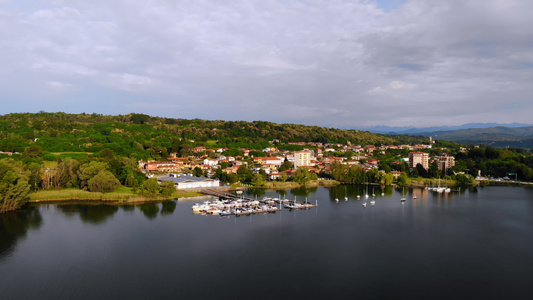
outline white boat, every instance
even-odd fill
[[[344,201],[348,201],[348,197],[343,198],[346,200]]]
[[[339,202],[339,199],[337,198],[334,199],[336,200],[334,201]]]
[[[363,201],[362,204],[363,207],[366,207],[367,205],[366,201]]]
[[[375,201],[373,198],[370,202],[371,205],[375,205]]]

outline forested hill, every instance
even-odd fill
[[[21,152],[31,144],[39,145],[44,151],[55,152],[97,152],[107,148],[113,150],[116,154],[129,156],[134,153],[138,159],[166,155],[170,152],[178,152],[191,146],[200,146],[260,149],[270,145],[270,141],[277,139],[283,144],[293,142],[351,143],[356,144],[406,144],[421,143],[427,139],[423,137],[382,135],[358,130],[347,130],[290,124],[279,124],[261,121],[215,121],[195,119],[191,120],[154,117],[143,114],[133,114],[113,116],[96,114],[76,114],[39,112],[41,113],[16,113],[0,116],[0,151],[11,152]]]
[[[460,130],[429,132],[419,133],[420,135],[431,136],[436,139],[450,141],[454,141],[458,143],[475,145],[482,144],[494,147],[505,148],[505,147],[518,148],[524,148],[533,149],[533,126],[521,127],[516,127],[496,126],[498,127],[478,128],[473,128]]]

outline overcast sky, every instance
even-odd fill
[[[165,117],[229,120],[262,120],[274,122],[340,127],[381,125],[418,127],[462,124],[474,122],[533,123],[533,1],[527,0],[326,0],[185,0],[145,0],[141,1],[109,0],[0,0],[0,114],[15,112],[59,111],[77,113],[125,114],[135,112]]]

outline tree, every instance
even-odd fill
[[[39,187],[41,184],[43,172],[42,171],[41,165],[38,164],[34,162],[32,162],[26,166],[26,170],[27,169],[29,173],[28,180],[29,185],[30,183],[31,189],[32,191],[36,191],[40,188]]]
[[[288,179],[288,175],[285,173],[280,173],[278,180],[282,182],[284,182]]]
[[[426,169],[424,168],[422,164],[417,164],[416,166],[416,170],[419,176],[426,178],[428,177],[428,173]]]
[[[473,179],[469,176],[467,176],[463,174],[457,174],[456,176],[455,174],[455,179],[458,185],[472,185],[473,183]]]
[[[294,181],[300,184],[305,186],[311,179],[309,171],[307,168],[298,168],[294,174],[293,177]]]
[[[197,177],[202,177],[204,173],[202,169],[201,168],[197,166],[198,167],[195,167],[193,171],[193,175]]]
[[[30,186],[28,183],[28,178],[24,171],[22,164],[11,159],[2,159],[0,162],[0,213],[18,209],[29,200],[28,195],[30,191]]]
[[[253,174],[245,164],[243,164],[238,168],[237,173],[238,176],[240,181],[245,183],[249,183],[252,179]]]
[[[65,188],[78,187],[78,177],[79,163],[76,159],[68,158],[62,161],[60,157],[58,160],[57,172],[55,177],[53,181],[56,188]]]
[[[429,165],[429,169],[428,174],[429,176],[434,178],[441,177],[441,171],[439,171],[438,166],[439,165],[435,162],[434,162]]]
[[[163,181],[160,186],[161,188],[161,194],[165,197],[171,197],[176,191],[175,183],[172,181]]]
[[[89,191],[94,192],[100,192],[104,193],[111,192],[115,191],[120,185],[120,183],[116,177],[110,172],[106,170],[102,170],[95,176],[88,180],[88,187]]]
[[[158,181],[156,178],[151,178],[147,180],[146,180],[143,185],[141,190],[141,194],[147,197],[151,198],[155,198],[158,196],[160,188]]]
[[[107,169],[107,163],[94,161],[90,161],[92,162],[81,165],[77,173],[80,180],[80,188],[86,189],[88,185],[88,181],[102,171]]]
[[[257,173],[253,175],[252,184],[255,186],[260,186],[264,185],[264,180],[262,175],[258,173]]]
[[[102,159],[109,160],[113,159],[115,157],[114,152],[110,149],[106,148],[100,152],[100,156]]]
[[[406,173],[402,173],[398,178],[398,185],[403,186],[407,185],[408,181],[408,177]]]
[[[42,149],[40,146],[34,145],[30,145],[32,146],[27,147],[22,154],[22,158],[41,158],[42,154],[43,154]]]
[[[383,181],[384,185],[391,185],[393,182],[394,181],[394,177],[392,173],[386,173],[383,178]]]
[[[129,173],[126,177],[125,184],[126,186],[131,188],[139,186],[138,185],[138,183],[135,177],[132,173]]]
[[[284,162],[283,162],[279,168],[280,173],[281,172],[287,170],[292,170],[293,168],[294,163],[293,165],[293,163],[289,161],[285,158]]]

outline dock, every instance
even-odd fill
[[[229,215],[237,215],[235,216],[265,213],[271,213],[282,210],[282,208],[291,210],[296,209],[309,209],[317,206],[318,205],[307,202],[301,202],[285,199],[264,197],[263,199],[255,199],[243,196],[239,196],[229,193],[227,193],[213,189],[202,189],[200,193],[220,198],[212,202],[206,201],[203,204],[199,203],[195,203],[192,208],[194,214],[205,214],[226,216]]]

